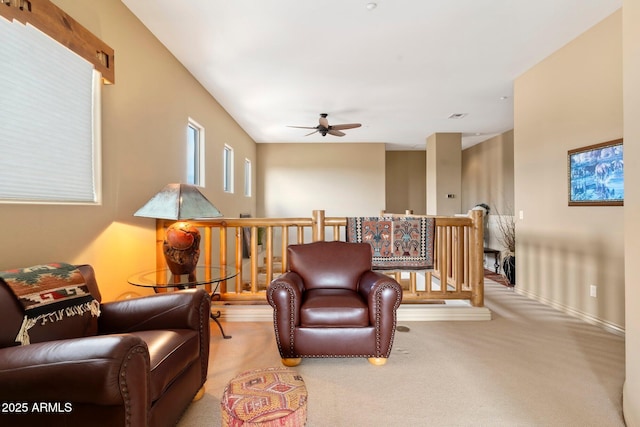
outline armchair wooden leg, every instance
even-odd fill
[[[205,392],[205,386],[203,385],[198,391],[192,400],[192,402],[198,401],[199,400],[204,396]]]
[[[376,366],[381,366],[387,363],[387,358],[375,358],[371,357],[373,358],[368,358],[369,363]]]
[[[300,358],[282,358],[281,361],[283,365],[289,367],[293,367],[298,366],[301,362],[302,359]]]

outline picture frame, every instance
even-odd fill
[[[567,155],[568,173],[568,206],[624,206],[624,174],[623,139],[614,140],[569,150]]]

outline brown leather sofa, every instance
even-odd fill
[[[371,246],[367,243],[351,243],[334,241],[288,246],[288,271],[271,282],[267,291],[267,298],[274,311],[274,324],[277,343],[283,363],[287,366],[295,366],[300,363],[302,357],[367,357],[372,364],[381,365],[386,362],[392,347],[396,324],[396,311],[402,299],[402,288],[393,278],[371,270],[372,264]]]
[[[96,318],[87,313],[61,321],[35,326],[30,330],[31,344],[18,346],[14,341],[23,319],[22,308],[4,283],[0,283],[0,406],[0,426],[174,426],[206,381],[208,367],[210,298],[204,290],[188,290],[100,304],[101,314]],[[100,302],[100,295],[92,266],[84,265],[79,267],[94,298]]]

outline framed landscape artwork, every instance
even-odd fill
[[[619,139],[598,144],[588,146],[568,151],[568,184],[569,206],[622,206],[624,201],[624,177],[623,140]]]

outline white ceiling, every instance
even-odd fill
[[[424,150],[426,137],[437,132],[462,132],[464,148],[513,128],[513,83],[515,78],[568,42],[621,7],[622,0],[377,0],[377,7],[370,11],[366,6],[370,0],[121,0],[201,83],[257,143],[310,142],[384,142],[388,150]],[[314,135],[305,137],[307,131],[286,126],[317,126],[319,113],[328,113],[329,124],[360,122],[362,127],[345,131],[344,137]],[[466,113],[463,119],[450,119],[451,114]]]

